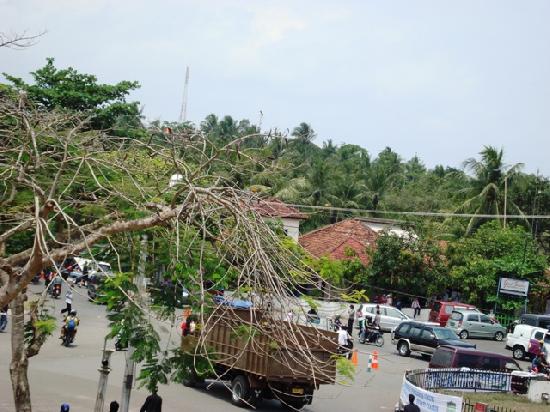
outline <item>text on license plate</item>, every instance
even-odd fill
[[[304,389],[302,388],[292,388],[292,394],[300,394],[300,395],[304,394]]]

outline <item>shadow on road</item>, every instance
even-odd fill
[[[202,385],[190,390],[196,390],[207,395],[227,402],[228,408],[233,408],[236,410],[242,410],[242,408],[235,407],[231,403],[230,383],[227,383],[227,387],[223,382],[215,381],[207,381]],[[258,406],[254,409],[266,412],[283,412],[285,409],[278,400],[270,400],[264,399],[256,405]],[[303,411],[307,410],[305,407]]]

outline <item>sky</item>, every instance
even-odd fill
[[[209,113],[260,122],[263,129],[290,130],[301,122],[309,122],[318,135],[316,144],[331,138],[333,142],[363,145],[374,157],[387,145],[406,159],[418,155],[429,168],[439,164],[460,167],[465,159],[476,155],[486,144],[505,149],[505,163],[524,162],[526,172],[550,175],[550,0],[463,0],[392,0],[364,1],[173,0],[0,0],[0,32],[47,32],[35,46],[21,51],[0,49],[0,71],[29,79],[28,73],[44,65],[47,57],[55,57],[57,67],[71,66],[82,72],[95,74],[102,83],[137,79],[142,87],[130,97],[141,102],[147,120],[177,120],[180,112],[186,66],[190,66],[188,120],[198,123]]]

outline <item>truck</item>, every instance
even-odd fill
[[[338,355],[337,334],[311,326],[306,326],[275,319],[268,311],[256,309],[238,309],[219,306],[209,318],[205,328],[196,328],[204,331],[202,336],[182,336],[182,351],[190,355],[186,365],[187,377],[182,384],[192,387],[210,377],[231,382],[231,400],[233,404],[244,407],[254,406],[262,399],[279,399],[282,405],[292,409],[300,409],[312,402],[313,394],[322,384],[334,384],[336,379],[336,360]],[[197,371],[198,359],[206,360],[210,367],[207,373]],[[201,347],[208,350],[206,358],[198,346],[198,341],[202,341]]]

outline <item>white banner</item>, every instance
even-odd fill
[[[499,293],[515,295],[520,296],[527,296],[529,288],[529,282],[528,281],[510,278],[500,278]]]
[[[406,380],[404,375],[400,398],[403,406],[407,405],[409,402],[408,398],[411,393],[415,396],[415,404],[419,407],[421,412],[461,412],[463,399],[461,397],[453,396],[431,392],[417,387]]]

